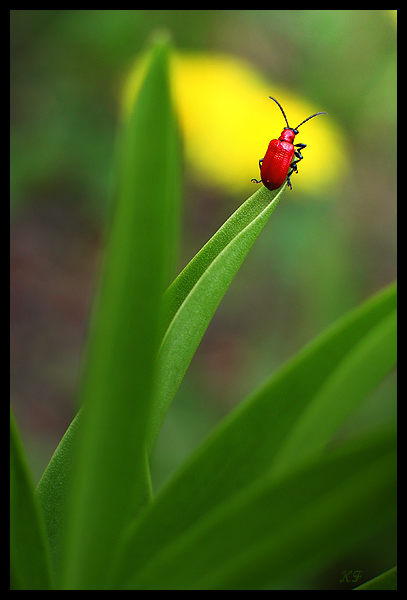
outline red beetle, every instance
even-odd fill
[[[270,97],[279,107],[285,119],[287,125],[282,132],[278,140],[274,139],[270,141],[269,145],[264,158],[259,160],[259,164],[261,177],[261,181],[254,179],[250,180],[255,183],[262,183],[270,190],[276,190],[281,186],[287,177],[288,186],[292,189],[290,178],[293,172],[298,173],[297,164],[302,159],[301,150],[307,146],[304,144],[293,144],[295,137],[298,133],[298,128],[307,121],[316,116],[328,113],[324,112],[319,112],[307,118],[295,128],[290,127],[282,107],[274,98]]]

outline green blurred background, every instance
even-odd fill
[[[153,460],[153,476],[157,487],[198,444],[215,423],[288,358],[332,322],[396,277],[396,11],[323,11],[303,10],[259,11],[13,10],[11,14],[11,399],[37,481],[74,414],[82,347],[103,249],[105,220],[111,199],[114,148],[125,83],[138,55],[143,51],[156,30],[167,28],[178,51],[219,53],[243,60],[255,71],[293,96],[304,97],[320,110],[327,110],[343,137],[348,168],[330,184],[312,194],[299,190],[287,191],[222,302],[200,346],[163,427]],[[249,194],[223,190],[214,181],[195,178],[193,167],[184,163],[184,204],[179,266],[180,270]],[[384,417],[393,407],[395,381],[393,374],[369,399],[357,418],[364,423]],[[265,122],[266,141],[279,134],[284,125],[272,132]],[[258,177],[258,155],[253,156],[253,177]],[[356,563],[343,569],[369,568]],[[341,578],[326,572],[327,581]],[[332,149],[325,147],[326,161]]]

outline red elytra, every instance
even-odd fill
[[[290,127],[283,109],[276,99],[269,97],[278,105],[285,119],[287,125],[282,132],[278,140],[273,138],[270,142],[264,158],[259,160],[261,181],[252,178],[251,182],[262,183],[270,190],[276,190],[283,184],[286,178],[289,188],[292,189],[290,177],[294,171],[298,174],[297,163],[302,159],[301,150],[306,147],[306,144],[293,144],[295,137],[298,133],[298,128],[307,121],[316,116],[328,113],[320,112],[309,117],[302,122],[295,128]]]

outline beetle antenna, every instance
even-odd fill
[[[287,127],[290,129],[288,122],[288,121],[285,114],[283,109],[279,103],[275,98],[271,97],[268,97],[271,99],[276,102],[276,103],[279,107],[284,117],[287,124]]]
[[[324,114],[329,114],[326,112],[320,112],[311,116],[306,119],[295,128],[296,130],[303,124],[307,121],[316,116]]]

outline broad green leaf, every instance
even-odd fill
[[[165,298],[166,312],[166,330],[159,350],[158,372],[153,411],[153,426],[148,439],[148,449],[151,450],[169,407],[199,344],[220,302],[252,246],[274,210],[286,185],[285,183],[278,191],[271,192],[263,186],[244,203],[224,224],[190,262],[166,292]]]
[[[397,590],[397,567],[394,567],[378,576],[355,588],[355,590]]]
[[[138,560],[153,536],[138,538],[139,554],[126,564],[118,584],[123,589],[254,590],[266,587],[274,588],[291,577],[323,566],[341,555],[395,511],[396,495],[396,464],[394,432],[378,436],[368,436],[340,446],[322,458],[318,458],[279,477],[268,472],[239,493],[209,511],[180,536],[174,536],[171,541],[140,568]],[[171,528],[174,515],[167,513],[167,526]]]
[[[43,521],[41,511],[34,493],[34,488],[23,448],[14,418],[10,409],[10,585],[13,590],[48,590],[53,588],[52,581],[50,554]]]
[[[176,172],[178,142],[176,125],[170,94],[167,41],[159,40],[152,49],[150,63],[134,107],[120,139],[115,207],[103,276],[91,325],[88,353],[80,394],[82,409],[69,492],[64,538],[61,584],[62,589],[104,589],[104,583],[120,532],[141,506],[149,500],[149,475],[145,449],[160,331],[160,306],[168,275],[168,252],[174,248],[170,214],[178,209],[178,189]]]
[[[134,536],[128,540],[127,569],[133,562],[141,567],[176,538],[182,535],[209,512],[225,501],[230,500],[268,472],[277,477],[320,452],[351,412],[395,363],[395,333],[394,312],[396,304],[396,286],[390,286],[327,330],[278,371],[271,379],[232,412],[214,431],[157,497],[154,506],[146,510],[134,527]]]

